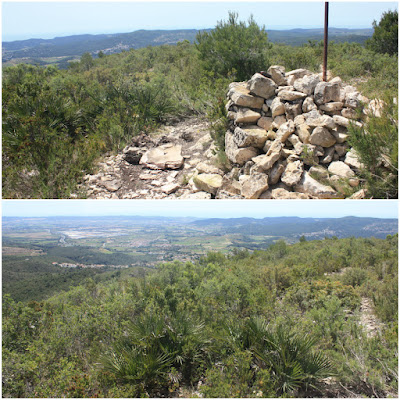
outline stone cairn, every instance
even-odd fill
[[[368,114],[368,109],[374,111],[374,100],[370,102],[353,87],[344,84],[340,78],[336,77],[326,82],[322,81],[322,76],[303,69],[298,69],[285,73],[285,68],[281,66],[271,66],[267,72],[255,73],[248,82],[234,82],[229,85],[227,111],[230,127],[225,136],[225,151],[228,158],[235,166],[241,196],[248,199],[266,198],[344,198],[347,191],[360,185],[357,172],[361,165],[354,150],[347,143],[349,123],[362,127],[356,109],[364,104],[370,104],[363,112]],[[360,190],[352,198],[361,198],[365,196],[365,190]]]

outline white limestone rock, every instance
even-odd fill
[[[308,113],[304,114],[306,124],[310,126],[311,127],[324,127],[329,129],[333,129],[337,127],[332,117],[322,114],[318,111],[317,110],[313,110]]]
[[[271,129],[272,129],[273,122],[273,118],[269,117],[262,117],[257,121],[257,125],[263,129],[267,131],[268,131]]]
[[[275,66],[270,66],[268,70],[267,69],[268,74],[270,74],[274,82],[279,86],[287,85],[286,84],[285,71],[285,67],[277,65],[273,65]]]
[[[267,99],[274,95],[277,88],[277,86],[273,80],[269,78],[265,77],[259,73],[255,73],[252,77],[248,82],[247,87],[251,94]]]
[[[302,78],[307,75],[312,75],[312,72],[306,69],[301,69],[303,68],[299,69],[292,70],[286,73],[286,77],[290,77],[293,76],[295,80]]]
[[[282,188],[276,188],[271,191],[271,198],[274,199],[279,200],[304,199],[308,199],[309,197],[307,194],[295,192],[291,192],[286,190]]]
[[[357,169],[361,169],[363,166],[364,165],[360,162],[359,157],[353,147],[349,152],[347,152],[344,162],[344,163],[353,168]]]
[[[286,167],[281,177],[281,181],[285,184],[289,186],[293,186],[297,184],[300,180],[303,173],[304,169],[303,163],[300,161],[296,161],[292,162],[289,162]]]
[[[251,125],[244,128],[236,127],[234,131],[234,140],[239,148],[247,147],[251,147],[262,148],[267,140],[267,131],[264,129],[256,125]]]
[[[306,75],[303,77],[299,79],[295,80],[294,84],[293,85],[295,89],[296,90],[303,93],[307,94],[309,96],[313,94],[315,89],[315,88],[320,81],[320,77],[316,74],[311,74],[313,75]]]
[[[321,82],[316,85],[314,93],[314,102],[319,105],[333,101],[334,102],[339,102],[341,98],[340,91],[341,88],[339,84],[335,83],[327,82]]]
[[[285,113],[285,107],[284,103],[282,103],[280,98],[279,97],[275,97],[271,103],[270,108],[272,113],[272,117],[275,117],[281,115]]]
[[[268,180],[268,176],[263,173],[259,173],[253,175],[242,184],[241,190],[241,194],[244,198],[249,199],[258,199],[261,194],[269,188]]]
[[[313,110],[317,110],[317,105],[315,104],[312,96],[308,96],[310,97],[305,98],[302,105],[302,109],[303,113],[307,113]]]
[[[335,137],[331,134],[329,130],[323,127],[316,127],[313,131],[310,137],[310,142],[311,144],[320,146],[325,147],[329,147],[333,146],[336,142],[336,141]]]
[[[193,180],[198,189],[215,195],[218,189],[221,187],[222,183],[222,176],[217,174],[200,174],[196,176],[195,176]]]
[[[329,165],[328,170],[331,174],[336,175],[343,178],[351,178],[355,176],[354,172],[348,165],[341,161],[334,161]]]
[[[295,125],[293,121],[291,120],[288,121],[280,126],[276,134],[276,138],[280,140],[283,144],[294,131],[295,133]]]
[[[182,146],[169,143],[149,150],[141,157],[139,164],[145,165],[147,168],[156,169],[177,169],[181,167],[184,162],[184,158],[182,157],[181,150]]]
[[[299,99],[303,99],[307,97],[307,95],[301,92],[288,90],[283,90],[278,93],[278,97],[286,101],[293,101]]]
[[[261,118],[261,114],[248,108],[239,108],[239,109],[235,116],[235,123],[238,124],[242,123],[245,124],[251,123],[255,123]]]
[[[311,196],[322,199],[332,199],[342,197],[334,189],[329,186],[321,184],[310,176],[308,172],[305,171],[302,176],[300,181],[294,188],[295,191],[311,195]]]
[[[256,96],[253,96],[247,88],[245,84],[244,84],[233,87],[229,90],[228,95],[231,100],[233,104],[244,107],[257,109],[261,109],[264,103],[264,98]]]
[[[253,147],[239,148],[235,142],[233,134],[229,131],[227,131],[225,137],[225,151],[228,158],[231,162],[235,164],[244,165],[245,162],[250,160],[254,157],[256,157],[259,153],[257,149]]]

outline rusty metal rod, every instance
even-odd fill
[[[329,2],[325,2],[325,14],[324,33],[324,49],[323,68],[323,81],[327,82],[327,63],[328,43],[328,20]]]

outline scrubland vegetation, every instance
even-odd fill
[[[54,65],[46,68],[27,65],[3,68],[3,197],[8,198],[67,198],[76,191],[76,186],[84,174],[90,172],[96,159],[108,152],[114,152],[124,147],[132,137],[140,132],[148,132],[157,124],[195,114],[209,118],[214,128],[215,141],[222,147],[221,135],[225,132],[224,119],[224,101],[228,84],[234,80],[249,79],[253,73],[277,64],[285,66],[286,70],[305,68],[318,72],[322,59],[323,43],[312,41],[299,47],[269,43],[265,30],[254,21],[240,22],[237,15],[230,14],[228,20],[219,22],[214,31],[199,33],[194,44],[184,41],[175,46],[150,47],[104,56],[101,52],[96,60],[88,53],[84,54],[79,62],[72,62],[68,70],[58,70]],[[345,81],[356,85],[365,96],[392,99],[397,96],[398,74],[397,41],[383,54],[377,51],[382,48],[373,44],[382,38],[372,38],[367,47],[357,43],[331,43],[329,47],[328,68]],[[393,130],[397,131],[397,115],[389,114]],[[385,26],[375,25],[376,32],[385,32]],[[390,141],[390,148],[398,146]],[[397,177],[397,163],[393,169]],[[392,40],[386,35],[383,40]],[[397,108],[389,108],[389,113]]]
[[[86,280],[84,284],[40,302],[16,303],[7,295],[3,297],[3,397],[189,397],[201,395],[207,397],[382,397],[397,395],[398,261],[398,238],[396,234],[383,239],[365,238],[331,239],[308,241],[303,237],[293,246],[280,240],[266,250],[233,252],[229,255],[210,253],[195,263],[172,262],[161,265],[144,276],[130,277],[110,277],[108,283]]]

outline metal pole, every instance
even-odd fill
[[[323,69],[323,81],[327,82],[327,62],[328,42],[328,18],[329,2],[325,2],[325,15],[324,34],[324,50]]]

